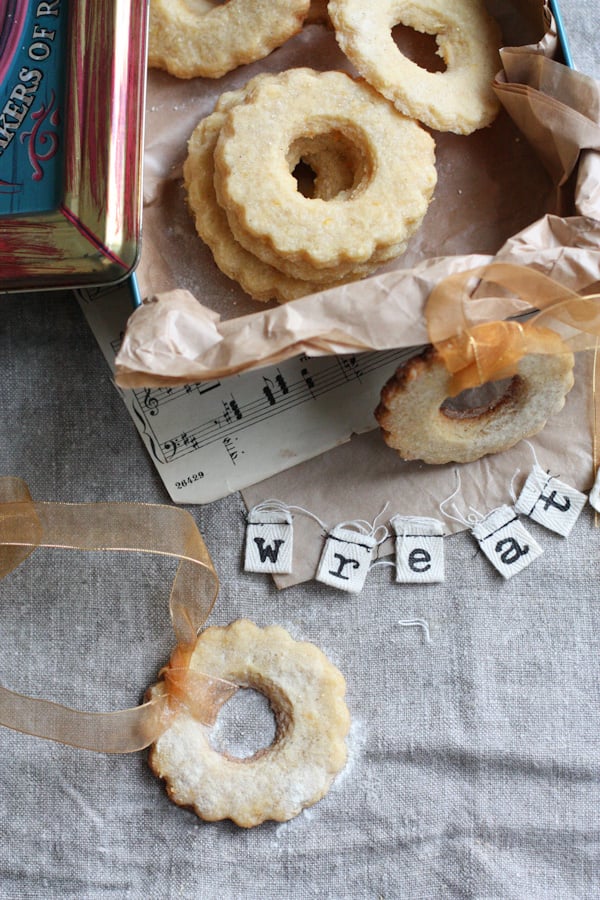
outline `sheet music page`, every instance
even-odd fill
[[[373,414],[382,385],[393,373],[400,361],[415,352],[407,349],[336,357],[296,357],[281,364],[217,380],[170,388],[118,390],[173,502],[198,505],[216,500],[316,456],[376,426]],[[77,296],[86,319],[112,369],[128,317],[133,309],[134,286],[129,283],[108,289],[77,291]]]

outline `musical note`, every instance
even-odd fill
[[[223,445],[231,462],[235,466],[240,455],[240,452],[236,446],[234,439],[230,437],[225,437],[223,440]],[[241,451],[242,454],[245,451]]]
[[[275,396],[270,386],[274,383],[268,379],[264,379],[268,383],[263,386],[263,392],[266,398],[269,405],[274,406],[276,402]]]
[[[302,376],[308,389],[313,397],[315,396],[314,391],[315,383],[313,377],[309,373],[308,369],[304,368],[300,371]]]
[[[343,387],[351,379],[363,380],[370,374],[378,372],[384,365],[388,367],[398,359],[399,351],[379,354],[363,354],[360,364],[356,357],[342,358],[324,358],[311,361],[314,372],[303,366],[294,379],[292,367],[285,375],[279,369],[271,375],[254,375],[254,389],[240,391],[244,399],[239,399],[231,393],[225,398],[220,398],[221,411],[211,415],[194,426],[174,436],[170,435],[159,444],[166,459],[172,461],[200,449],[204,449],[219,440],[228,450],[232,445],[223,443],[232,435],[251,430],[265,424],[272,416],[278,416],[309,402],[314,402]]]
[[[133,391],[134,395],[142,407],[147,410],[150,415],[156,416],[167,403],[181,400],[186,397],[190,397],[192,401],[199,395],[203,395],[219,388],[221,384],[220,380],[211,382],[188,384],[180,387],[148,388]]]
[[[286,381],[282,374],[279,370],[275,378],[277,385],[281,391],[282,395],[286,395],[290,392]]]
[[[236,400],[232,397],[229,403],[229,406],[234,415],[237,420],[243,419],[243,414]]]
[[[378,352],[355,353],[344,356],[309,357],[304,355],[284,360],[276,366],[269,366],[225,378],[179,386],[125,390],[120,393],[169,493],[176,502],[209,502],[264,478],[337,445],[354,433],[374,428],[373,412],[382,387],[401,361],[413,355],[416,348]],[[123,286],[98,293],[101,302],[88,301],[95,292],[87,291],[81,307],[111,367],[132,305],[130,288]]]
[[[338,361],[347,380],[355,379],[361,381],[364,373],[359,365],[357,356],[353,356],[347,357],[340,357]]]
[[[183,448],[194,450],[198,449],[198,441],[196,435],[188,435],[185,431],[180,437],[180,443]]]

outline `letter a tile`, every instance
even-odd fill
[[[503,506],[493,510],[473,528],[471,533],[479,543],[480,548],[504,578],[509,578],[521,571],[530,564],[543,553],[542,549],[521,523],[514,508],[507,506]]]

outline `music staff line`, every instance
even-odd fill
[[[359,381],[374,372],[406,357],[406,349],[361,354],[357,357],[335,357],[333,361],[312,374],[307,368],[300,368],[301,378],[288,382],[279,369],[262,376],[263,385],[259,396],[240,406],[232,394],[226,399],[222,399],[224,411],[221,415],[208,419],[197,426],[168,439],[157,443],[164,462],[168,463],[201,449],[217,441],[221,441],[302,404],[318,398],[354,380]]]
[[[152,416],[158,415],[161,407],[171,402],[176,401],[193,394],[202,395],[219,388],[221,385],[221,381],[210,381],[212,382],[190,384],[179,387],[134,389],[133,393],[141,407]]]

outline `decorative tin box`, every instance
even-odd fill
[[[131,274],[138,258],[141,229],[141,174],[146,62],[147,0],[0,0],[0,291],[8,291],[115,284]]]

